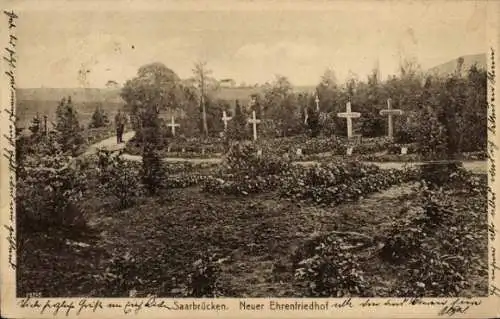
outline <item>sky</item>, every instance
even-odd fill
[[[461,55],[474,54],[486,52],[486,24],[487,13],[485,2],[462,1],[458,2],[373,2],[356,6],[338,2],[322,5],[315,1],[279,9],[260,6],[234,7],[218,7],[212,10],[202,6],[197,10],[151,7],[141,10],[125,10],[116,6],[100,10],[97,5],[85,11],[81,10],[56,11],[38,8],[19,12],[17,52],[18,56],[17,85],[24,88],[47,87],[103,87],[110,79],[122,84],[134,76],[141,65],[154,62],[162,62],[183,78],[190,77],[195,61],[206,61],[215,78],[232,78],[238,83],[244,82],[251,84],[272,81],[277,74],[286,76],[295,85],[316,85],[326,68],[332,68],[340,82],[353,73],[362,78],[369,74],[377,64],[383,77],[396,73],[401,57],[416,59],[424,69],[456,58]],[[88,70],[85,78],[79,77],[79,70]]]

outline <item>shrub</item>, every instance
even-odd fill
[[[74,156],[80,152],[80,148],[85,143],[82,134],[82,129],[79,124],[78,114],[73,105],[70,97],[67,99],[63,98],[57,108],[56,113],[56,122],[55,131],[57,135],[59,143],[63,152],[67,152]]]
[[[86,172],[71,158],[65,156],[59,152],[48,155],[44,154],[29,156],[24,160],[24,169],[26,173],[17,181],[16,200],[18,223],[20,229],[31,231],[49,231],[49,229],[64,229],[78,227],[84,227],[86,223],[82,212],[78,206],[86,189]]]
[[[432,162],[421,165],[420,168],[421,178],[431,187],[441,187],[448,184],[453,176],[456,176],[457,172],[462,168],[462,163],[454,161],[452,162],[445,161],[447,162]]]
[[[364,278],[364,274],[361,268],[360,263],[356,255],[343,248],[344,244],[343,239],[336,236],[326,236],[312,246],[306,243],[306,247],[310,246],[308,250],[303,255],[302,260],[297,263],[295,271],[295,276],[298,281],[306,283],[305,294],[309,297],[329,297],[368,296],[370,291],[369,285]]]
[[[290,160],[274,155],[257,155],[255,147],[250,144],[235,144],[227,154],[220,171],[216,173],[214,177],[209,177],[203,187],[204,191],[221,194],[244,194],[257,193],[274,190],[277,186],[281,184],[281,177],[293,169]]]
[[[142,171],[141,169],[142,182],[150,195],[155,195],[163,187],[166,173],[162,166],[161,159],[158,153],[158,150],[154,148],[154,146],[149,143],[145,145],[142,156]]]
[[[99,182],[99,190],[101,194],[110,195],[116,197],[119,201],[119,207],[123,209],[131,206],[136,198],[140,195],[141,188],[140,190],[139,178],[136,167],[128,161],[124,160],[121,156],[122,152],[115,155],[110,151],[100,150],[97,155],[98,156]]]
[[[96,108],[93,113],[89,124],[89,128],[96,128],[105,127],[109,125],[110,123],[109,119],[107,115],[103,110],[101,105],[97,105]]]
[[[214,298],[226,295],[221,282],[221,275],[222,271],[220,266],[223,259],[218,258],[216,254],[211,254],[209,255],[205,255],[198,259],[192,264],[192,268],[188,275],[185,297],[198,298]]]
[[[358,162],[336,163],[322,164],[296,171],[295,174],[284,177],[284,184],[281,190],[281,195],[285,197],[290,197],[297,200],[310,200],[319,204],[338,204],[343,202],[356,200],[367,194],[380,191],[394,185],[409,181],[415,178],[414,170],[381,170],[378,166],[362,164]]]

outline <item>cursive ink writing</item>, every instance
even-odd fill
[[[15,55],[17,38],[14,33],[14,30],[16,26],[16,19],[19,17],[12,11],[3,11],[7,19],[10,33],[9,38],[9,42],[5,50],[7,54],[3,56],[3,60],[7,62],[8,66],[7,67],[8,71],[4,71],[9,83],[10,104],[9,107],[4,110],[8,115],[9,120],[8,135],[2,135],[8,141],[8,146],[4,148],[3,152],[9,163],[9,188],[10,194],[9,213],[9,219],[10,225],[4,225],[4,227],[8,232],[6,238],[8,242],[8,254],[9,258],[8,263],[12,270],[16,269],[15,255],[16,247],[14,208],[15,198],[14,200],[15,192],[15,121],[15,94],[16,84],[15,77],[16,59]]]
[[[489,164],[488,175],[491,184],[495,181],[496,173],[495,156],[498,148],[495,143],[496,139],[496,124],[495,101],[495,85],[496,81],[495,64],[495,52],[493,48],[490,49],[490,69],[487,73],[488,84],[490,93],[488,105],[488,109],[489,113],[488,118],[488,160]],[[500,296],[500,289],[495,284],[496,272],[499,268],[496,263],[496,250],[494,242],[496,238],[496,229],[494,221],[493,223],[496,213],[496,195],[495,188],[490,186],[488,189],[488,214],[490,218],[490,222],[488,226],[489,239],[492,242],[490,246],[490,280],[489,295]]]

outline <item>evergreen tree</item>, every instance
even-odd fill
[[[83,145],[84,141],[82,134],[82,129],[79,124],[78,114],[73,105],[70,96],[67,99],[63,98],[59,104],[56,111],[56,122],[55,129],[58,141],[63,152],[68,152],[73,156],[77,155],[79,148]]]
[[[165,174],[161,161],[161,159],[158,152],[162,144],[162,139],[161,124],[156,107],[150,106],[141,112],[140,117],[142,125],[142,136],[141,134],[143,148],[142,157],[142,181],[150,195],[155,195],[163,185]]]
[[[90,124],[89,125],[90,128],[95,128],[104,127],[108,125],[109,123],[109,119],[107,115],[102,108],[103,107],[99,104],[98,104],[92,115]]]
[[[42,125],[41,120],[38,113],[37,114],[34,118],[33,118],[29,127],[29,129],[31,132],[32,136],[36,137],[37,136],[41,133],[42,129]]]
[[[232,120],[229,123],[228,127],[228,131],[227,138],[234,140],[241,141],[247,138],[246,129],[247,117],[243,111],[241,106],[238,100],[236,100],[235,109],[235,113]]]

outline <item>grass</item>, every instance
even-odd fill
[[[172,296],[172,280],[184,281],[193,262],[208,252],[228,259],[222,265],[221,279],[228,296],[249,297],[302,297],[302,283],[295,281],[293,265],[294,254],[315,234],[326,234],[332,231],[355,231],[375,238],[387,234],[392,222],[407,218],[407,208],[413,206],[416,200],[410,185],[402,185],[360,200],[331,208],[322,208],[278,198],[272,193],[244,197],[216,195],[200,192],[197,187],[169,190],[155,198],[143,198],[132,208],[117,212],[111,199],[88,198],[82,205],[89,221],[90,230],[83,230],[84,235],[70,239],[76,242],[82,242],[89,246],[67,245],[63,235],[49,236],[39,234],[26,236],[20,249],[18,277],[18,296],[31,292],[41,292],[43,296],[59,297],[90,296],[127,297],[130,289],[136,289],[142,295],[153,293],[163,296]],[[454,222],[462,224],[477,240],[471,242],[465,240],[457,245],[467,245],[480,262],[467,278],[469,285],[459,295],[485,295],[487,287],[487,266],[486,197],[457,195],[453,198],[461,214]],[[364,265],[374,296],[390,296],[393,289],[405,279],[402,275],[405,266],[388,264],[376,256],[368,259]],[[134,261],[125,267],[113,268],[112,260],[119,256],[131,256]],[[430,236],[434,245],[451,234],[445,229]],[[107,276],[114,269],[123,275],[120,280]],[[472,210],[478,211],[474,218],[466,213]],[[368,257],[370,251],[359,251]]]

